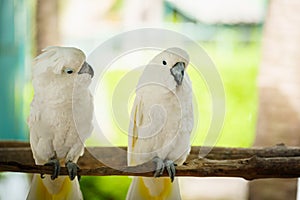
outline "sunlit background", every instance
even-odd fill
[[[260,134],[257,138],[265,138],[257,142],[255,135],[269,130],[276,131],[275,119],[268,130],[263,120],[275,115],[277,104],[259,114],[259,106],[269,105],[259,94],[268,94],[268,90],[261,90],[270,86],[269,75],[270,66],[271,54],[276,46],[268,46],[268,42],[263,43],[263,39],[277,31],[274,20],[279,20],[289,19],[289,13],[295,13],[294,18],[300,22],[299,17],[293,8],[299,6],[286,4],[280,6],[277,0],[166,0],[91,0],[87,1],[77,0],[60,1],[56,0],[0,0],[0,61],[1,65],[0,84],[1,99],[0,110],[0,139],[28,141],[29,136],[26,120],[33,95],[30,79],[31,61],[45,47],[51,45],[73,46],[81,49],[88,55],[103,42],[122,32],[145,27],[162,28],[172,30],[185,35],[198,43],[207,53],[216,65],[223,83],[226,97],[226,115],[222,131],[216,145],[228,147],[250,147],[254,144],[258,146],[274,145],[281,142],[293,145],[299,145],[299,138],[294,135],[291,143],[287,142],[282,134],[270,143],[260,141],[268,141],[269,135]],[[254,199],[260,188],[242,179],[234,178],[180,178],[181,192],[183,199]],[[127,177],[82,177],[80,184],[85,199],[124,199],[131,180]],[[211,101],[209,92],[199,76],[191,67],[188,72],[191,78],[195,92],[195,100],[198,106],[196,111],[201,117],[201,125],[194,130],[194,136],[193,145],[201,145],[211,121]],[[109,105],[112,101],[114,89],[130,69],[136,65],[145,65],[156,52],[150,52],[148,58],[136,52],[115,62],[114,65],[128,67],[112,67],[105,75],[102,80],[102,91],[106,94],[96,94],[107,97],[105,102]],[[27,194],[31,177],[24,174],[0,173],[0,199],[23,199]],[[113,120],[113,112],[109,109],[100,111],[96,109],[96,116],[111,116],[105,121],[105,125],[110,131],[105,134],[113,145],[127,146],[127,137]],[[285,91],[290,87],[298,102],[291,102],[292,109],[297,113],[293,118],[294,129],[288,131],[294,132],[300,129],[297,123],[300,118],[299,94],[294,87],[284,85],[280,88]],[[103,145],[95,132],[86,142],[87,146]],[[295,195],[296,191],[287,188],[283,199],[290,199],[288,195]],[[297,82],[292,69],[290,83],[295,86]],[[273,35],[273,41],[279,41],[286,36],[282,33],[281,38]],[[274,52],[274,60],[282,54]],[[273,99],[278,97],[274,94],[266,97]],[[285,8],[282,15],[278,8]],[[291,29],[287,27],[288,32],[296,32]],[[279,129],[285,131],[282,124]],[[264,67],[260,73],[259,66]],[[274,190],[268,193],[277,194]],[[286,27],[285,21],[281,27]],[[283,67],[289,64],[281,63]],[[286,39],[286,43],[293,43]],[[276,77],[281,73],[279,69]],[[132,102],[132,98],[125,100]],[[296,35],[300,37],[299,30]],[[287,17],[282,19],[278,16]],[[137,58],[133,63],[133,58]]]

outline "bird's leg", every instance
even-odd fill
[[[154,173],[154,177],[160,177],[163,173],[165,166],[165,165],[162,159],[156,156],[157,157],[154,157],[152,161],[156,164],[156,168]]]
[[[176,166],[172,160],[165,160],[165,166],[169,175],[169,176],[171,180],[171,182],[173,182],[175,177],[176,169],[175,171],[175,166]]]
[[[74,180],[74,179],[77,175],[78,179],[79,180],[80,180],[80,176],[78,175],[77,174],[77,173],[79,169],[78,165],[75,163],[71,161],[69,161],[64,165],[66,165],[68,172],[70,180]]]
[[[45,164],[43,165],[46,166],[53,166],[53,174],[51,175],[51,179],[53,180],[58,177],[58,176],[60,173],[60,164],[58,159],[56,158],[52,158]],[[41,178],[44,178],[44,176],[45,175],[41,174]]]

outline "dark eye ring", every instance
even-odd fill
[[[164,59],[162,62],[163,65],[167,65],[167,63]]]

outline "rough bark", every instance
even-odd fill
[[[193,147],[189,156],[184,165],[176,167],[176,176],[213,177],[241,177],[250,180],[261,178],[288,178],[300,176],[300,147],[287,147],[283,145],[278,145],[274,147],[262,148],[226,148],[216,147],[212,148],[208,147]],[[85,154],[80,158],[78,162],[80,168],[79,175],[98,176],[120,175],[133,176],[153,176],[154,164],[151,162],[135,167],[127,167],[126,147],[89,147],[85,149]],[[52,174],[52,166],[39,166],[35,165],[30,148],[28,143],[8,143],[2,142],[0,145],[0,171],[6,171],[32,173]],[[199,156],[200,149],[204,148],[211,149],[209,154],[203,158]],[[61,175],[67,175],[66,167],[62,167],[61,171]],[[165,172],[164,176],[168,175]]]

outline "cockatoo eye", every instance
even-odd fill
[[[64,72],[68,74],[72,74],[73,73],[73,69],[67,68],[63,70],[65,71]]]
[[[164,59],[162,62],[163,65],[167,65],[167,63]]]

